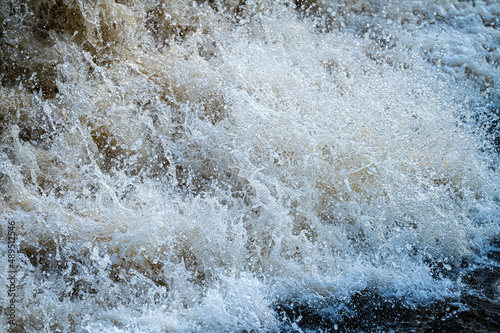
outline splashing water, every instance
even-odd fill
[[[1,2],[0,173],[2,252],[7,253],[8,223],[15,223],[17,238],[17,307],[15,331],[24,332],[173,332],[272,331],[300,329],[285,310],[306,308],[333,322],[354,311],[354,298],[366,293],[410,307],[458,298],[468,286],[462,281],[470,265],[491,265],[492,242],[500,236],[499,211],[498,138],[500,39],[500,4],[494,1],[463,2],[454,0],[404,1],[246,1],[10,0]],[[8,288],[2,282],[0,309],[6,310]],[[8,270],[8,256],[0,257],[3,272]]]

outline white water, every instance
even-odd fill
[[[286,1],[248,1],[244,5],[181,1],[31,1],[27,4],[11,1],[0,4],[3,23],[1,109],[1,215],[3,235],[10,220],[16,223],[18,238],[18,330],[30,332],[168,332],[275,331],[284,327],[275,306],[290,303],[311,308],[335,318],[356,292],[367,291],[408,304],[422,304],[459,295],[462,289],[460,263],[464,260],[483,260],[490,240],[499,235],[499,177],[492,167],[499,159],[473,118],[481,113],[485,125],[494,114],[486,110],[498,95],[500,53],[499,6],[498,2],[426,1],[304,1],[302,11]],[[433,278],[430,265],[438,265],[455,274]],[[7,270],[7,255],[1,256],[2,270]],[[0,245],[7,254],[7,240],[3,236]],[[8,293],[2,282],[2,301]]]

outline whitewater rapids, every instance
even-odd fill
[[[7,226],[16,225],[16,325],[9,325],[4,315],[0,324],[17,332],[262,332],[299,329],[300,319],[293,320],[279,308],[306,308],[333,322],[354,311],[350,299],[364,292],[411,307],[458,298],[465,288],[466,263],[486,263],[493,239],[500,237],[500,181],[498,171],[498,118],[500,107],[500,3],[493,1],[424,0],[420,1],[339,0],[303,1],[52,0],[4,1],[0,3],[1,84],[0,89],[0,255],[1,272],[9,270]],[[0,293],[2,314],[8,303],[8,289],[2,278]]]

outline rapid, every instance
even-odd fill
[[[437,316],[444,322],[468,313],[481,299],[499,313],[500,279],[500,175],[498,171],[500,143],[500,2],[493,1],[425,0],[417,1],[345,0],[209,1],[151,0],[5,0],[0,3],[0,231],[0,271],[9,270],[7,226],[16,225],[16,317],[14,326],[2,315],[0,325],[14,332],[182,332],[383,331],[407,322],[415,329]],[[9,298],[6,280],[0,284],[0,310],[5,313]],[[469,327],[490,329],[500,321],[479,323],[473,317]]]

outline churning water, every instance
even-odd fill
[[[498,324],[500,288],[493,283],[499,278],[500,186],[498,166],[500,95],[500,5],[499,1],[421,0],[186,1],[176,0],[3,0],[0,4],[1,29],[0,152],[1,270],[8,277],[8,229],[15,224],[16,302],[15,325],[3,314],[0,325],[16,332],[253,332],[337,330],[383,330],[410,322],[410,329],[434,328],[432,318],[450,325],[450,320],[487,330]],[[7,281],[2,278],[0,310],[7,312],[9,301]]]

